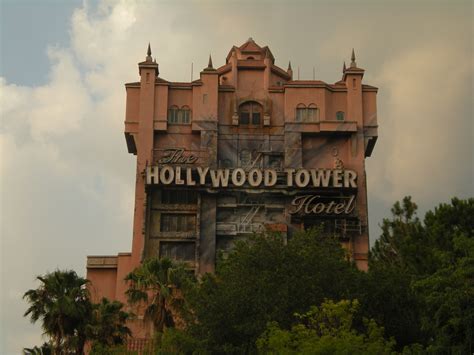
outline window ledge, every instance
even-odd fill
[[[285,131],[302,132],[357,132],[357,121],[345,121],[327,120],[316,122],[285,122]]]

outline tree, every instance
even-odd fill
[[[383,336],[383,328],[379,327],[373,319],[364,319],[364,328],[362,332],[354,326],[356,315],[359,309],[359,304],[357,300],[342,300],[336,303],[330,300],[322,303],[320,307],[312,306],[308,312],[301,315],[297,313],[298,323],[292,326],[290,330],[281,329],[277,322],[268,323],[266,331],[257,339],[257,347],[261,353],[288,354],[394,354],[395,341],[391,340],[385,340]]]
[[[461,255],[452,264],[448,263],[431,275],[414,282],[414,289],[420,295],[425,311],[422,316],[422,328],[432,336],[428,349],[436,353],[472,354],[474,350],[474,239],[461,234],[454,238],[453,253]]]
[[[425,267],[424,263],[426,260],[426,243],[424,243],[423,227],[417,216],[417,205],[412,201],[410,196],[406,196],[401,203],[397,201],[391,209],[392,215],[392,219],[384,218],[382,224],[382,234],[379,239],[375,242],[370,254],[370,267],[377,263],[382,263],[386,265],[393,265],[408,270],[413,273]]]
[[[40,347],[36,346],[32,348],[24,348],[23,350],[23,354],[26,355],[51,355],[51,347],[49,344],[45,343]]]
[[[144,301],[147,305],[145,311],[145,320],[152,321],[156,331],[162,333],[165,327],[173,327],[175,323],[172,311],[173,307],[179,303],[180,299],[174,289],[180,286],[186,274],[184,267],[174,264],[170,259],[166,258],[161,259],[155,258],[151,258],[146,260],[138,267],[126,276],[125,280],[130,282],[130,286],[126,293],[131,304],[137,304]]]
[[[42,284],[36,289],[31,289],[25,293],[23,297],[30,305],[23,316],[29,316],[32,324],[41,319],[41,324],[44,334],[48,335],[52,340],[51,345],[53,355],[70,351],[74,351],[79,354],[83,352],[84,346],[86,339],[84,331],[85,326],[84,321],[90,318],[91,306],[89,299],[89,295],[86,286],[87,280],[78,276],[75,271],[70,270],[64,271],[57,270],[42,276],[36,277]]]
[[[412,288],[413,277],[399,266],[390,264],[381,265],[375,263],[370,266],[368,271],[360,288],[364,295],[359,297],[362,307],[361,311],[366,317],[373,318],[379,324],[383,325],[388,336],[394,337],[398,346],[398,350],[402,350],[404,347],[414,343],[425,343],[427,339],[427,334],[422,329],[421,321],[422,307],[422,301],[419,296]]]
[[[92,341],[92,347],[99,345],[106,346],[111,346],[123,344],[128,336],[132,334],[130,330],[125,324],[130,314],[122,310],[123,304],[118,301],[110,301],[106,298],[102,298],[101,302],[93,305],[92,318],[90,324],[87,324],[86,328],[87,338]]]
[[[369,314],[373,315],[376,320],[385,324],[387,333],[394,336],[401,346],[416,342],[423,344],[430,350],[440,353],[471,353],[474,342],[474,287],[473,283],[474,277],[474,199],[461,200],[453,197],[450,204],[441,204],[432,211],[427,211],[422,224],[416,216],[416,205],[407,196],[401,204],[397,202],[392,210],[393,215],[392,219],[384,219],[381,238],[375,244],[370,257],[368,278],[367,293],[363,303]]]
[[[279,235],[257,235],[246,241],[238,242],[228,258],[219,260],[215,275],[206,275],[191,294],[184,293],[190,304],[196,321],[190,325],[189,332],[199,339],[205,339],[207,350],[218,352],[234,352],[238,353],[255,351],[255,341],[265,329],[268,321],[277,321],[282,327],[289,327],[295,320],[294,314],[304,312],[312,305],[319,305],[326,298],[337,300],[357,297],[357,283],[362,273],[352,264],[346,260],[344,251],[337,240],[321,235],[318,230],[311,230],[294,235],[286,245]]]

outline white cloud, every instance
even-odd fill
[[[1,353],[18,353],[22,346],[40,344],[38,326],[30,326],[22,316],[27,305],[17,297],[29,288],[35,287],[34,276],[57,268],[73,268],[84,275],[86,255],[130,250],[134,190],[135,158],[127,154],[123,133],[125,101],[124,83],[138,80],[137,62],[144,60],[147,43],[151,43],[163,77],[173,81],[190,80],[190,63],[194,62],[195,76],[207,63],[208,53],[212,52],[215,65],[222,65],[229,49],[253,36],[258,43],[270,46],[279,64],[284,67],[291,58],[295,67],[301,65],[302,79],[316,63],[318,76],[329,81],[338,81],[343,54],[347,57],[352,46],[359,48],[358,63],[366,69],[365,82],[379,87],[379,139],[373,155],[367,162],[372,224],[386,214],[391,203],[407,194],[413,194],[418,202],[428,207],[455,194],[462,196],[473,195],[472,146],[472,72],[469,39],[462,36],[470,30],[470,19],[462,6],[446,8],[401,5],[394,16],[383,6],[368,9],[317,3],[276,3],[270,10],[268,4],[200,2],[147,2],[106,0],[93,6],[87,1],[72,14],[70,25],[70,46],[50,48],[51,67],[48,83],[38,87],[17,86],[0,78],[1,152],[1,232],[2,236]],[[422,14],[424,21],[421,30],[419,19]]]

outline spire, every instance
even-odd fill
[[[152,61],[152,60],[151,53],[152,55],[151,49],[150,42],[148,45],[147,54],[146,61]]]
[[[209,56],[208,67],[206,68],[210,69],[214,69],[213,66],[211,54]]]
[[[355,61],[356,57],[355,59],[355,54],[354,49],[352,49],[351,62],[350,67],[352,68],[357,66]]]
[[[291,63],[291,61],[289,61],[288,67],[287,71],[288,71],[292,70]]]
[[[342,73],[343,71],[343,74],[346,70],[346,64],[344,60],[343,65]]]
[[[213,66],[211,54],[209,56],[208,66],[207,67],[203,69],[203,71],[208,72],[217,72],[216,69],[213,68]]]
[[[141,76],[141,70],[144,68],[153,68],[155,71],[156,78],[159,74],[158,63],[156,62],[156,58],[153,58],[152,55],[151,46],[149,42],[146,55],[147,54],[145,61],[138,63],[139,67],[139,73]]]

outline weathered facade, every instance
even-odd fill
[[[144,62],[139,63],[140,82],[125,84],[127,95],[125,121],[125,135],[128,151],[137,156],[136,185],[132,251],[114,256],[89,256],[87,266],[94,297],[104,296],[125,302],[123,277],[148,256],[165,256],[185,262],[199,274],[214,271],[217,252],[231,249],[233,242],[254,232],[277,231],[289,239],[296,230],[323,223],[325,233],[338,236],[360,269],[366,269],[369,244],[365,158],[371,155],[377,138],[376,88],[361,83],[365,71],[357,67],[354,54],[348,67],[343,69],[342,79],[334,84],[313,80],[293,80],[291,64],[286,71],[276,65],[272,52],[250,39],[241,46],[231,48],[223,66],[214,69],[211,59],[198,80],[187,83],[169,82],[159,76],[158,64],[152,59],[150,48]],[[137,328],[136,336],[146,336],[146,330]]]

